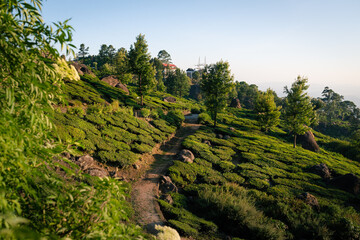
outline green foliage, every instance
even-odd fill
[[[200,124],[211,124],[212,121],[210,115],[204,112],[200,114],[199,115],[198,120]]]
[[[276,107],[276,105],[274,101],[274,95],[273,95],[271,90],[269,89],[264,93],[260,93],[257,98],[255,106],[255,112],[257,112],[258,116],[258,120],[263,130],[266,132],[277,126],[280,122],[279,118],[281,113],[280,112],[281,107]]]
[[[184,115],[181,110],[172,110],[168,112],[165,118],[166,121],[170,123],[170,125],[177,126],[175,127],[179,128],[185,119]]]
[[[190,78],[188,77],[187,76],[185,72],[177,68],[174,72],[169,72],[168,77],[167,77],[165,82],[164,83],[166,87],[168,93],[180,97],[188,95],[190,88]]]
[[[142,117],[147,118],[150,116],[151,112],[151,110],[146,108],[142,108],[140,112]]]
[[[252,84],[250,85],[243,81],[239,82],[236,82],[235,84],[235,88],[237,93],[237,97],[240,101],[242,107],[244,107],[248,109],[254,109],[257,97],[259,93],[258,87],[254,84]]]
[[[144,35],[141,34],[137,36],[136,41],[133,46],[131,44],[130,50],[128,54],[129,62],[130,69],[133,74],[137,75],[137,91],[141,98],[141,105],[143,105],[143,95],[155,86],[155,70],[152,66],[150,62],[150,55],[148,52],[148,46],[145,39]]]
[[[204,70],[201,83],[201,89],[204,95],[205,99],[205,104],[208,110],[211,114],[212,118],[214,121],[214,127],[216,127],[217,116],[218,112],[221,112],[225,107],[227,103],[226,101],[226,97],[230,91],[232,84],[233,80],[233,76],[230,75],[229,63],[221,61],[215,64],[208,67]]]
[[[315,112],[314,111],[310,99],[305,92],[309,86],[306,84],[308,80],[307,78],[302,78],[298,76],[296,81],[292,85],[291,89],[285,88],[284,92],[288,94],[285,100],[285,121],[286,125],[289,130],[294,136],[294,147],[296,147],[296,135],[302,135],[309,130],[309,126],[313,124],[316,120]]]

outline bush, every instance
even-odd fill
[[[150,109],[146,108],[142,108],[140,111],[141,116],[145,118],[148,118],[149,117],[151,112]]]
[[[159,119],[159,112],[156,110],[152,110],[150,114],[150,117],[153,119]]]
[[[199,114],[198,120],[200,124],[203,124],[208,125],[212,124],[212,120],[209,114],[205,113],[200,113],[202,114]]]
[[[201,111],[200,107],[196,106],[193,106],[191,109],[191,113],[194,114],[200,114],[201,112]]]
[[[181,110],[172,110],[170,111],[169,111],[165,118],[166,121],[170,123],[170,125],[176,126],[178,128],[180,127],[182,123],[185,119],[184,115]]]
[[[75,106],[77,107],[73,107],[69,109],[68,108],[68,112],[73,115],[80,116],[78,117],[83,117],[85,114],[85,110],[80,106]]]

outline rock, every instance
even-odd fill
[[[313,195],[309,193],[306,192],[301,194],[297,197],[300,199],[304,200],[304,202],[312,207],[314,207],[319,210],[319,204],[317,198]]]
[[[223,139],[223,135],[221,134],[217,134],[216,137],[220,139]]]
[[[163,101],[167,102],[176,103],[176,98],[172,97],[166,97],[162,99],[164,100]]]
[[[226,135],[222,138],[226,140],[227,140],[231,138],[229,135]]]
[[[94,73],[92,73],[86,65],[76,62],[72,62],[71,65],[74,66],[79,75],[89,74],[90,75],[95,76]]]
[[[98,165],[97,161],[94,160],[91,156],[87,154],[78,158],[75,162],[84,172],[92,176],[105,177],[109,176],[109,175],[108,171]]]
[[[168,203],[172,205],[174,201],[173,200],[171,196],[172,195],[166,194],[164,195],[163,196],[162,194],[161,199]]]
[[[139,169],[141,167],[139,165],[135,164],[132,165],[134,169]]]
[[[164,194],[171,192],[177,192],[178,190],[174,183],[172,183],[171,178],[168,176],[161,176],[160,179],[160,188],[159,186],[160,191]]]
[[[331,178],[331,174],[329,169],[327,165],[323,163],[317,165],[315,165],[310,168],[309,171],[318,175],[325,179],[329,179]]]
[[[207,146],[212,146],[210,141],[208,140],[204,140],[203,143],[209,145]]]
[[[85,170],[86,173],[92,176],[96,176],[102,178],[106,177],[108,176],[108,172],[104,169],[100,168],[90,168]]]
[[[190,150],[184,149],[180,151],[178,155],[179,160],[190,163],[192,163],[195,158],[193,154]]]
[[[358,194],[360,190],[360,179],[355,175],[351,173],[348,173],[348,174],[337,177],[330,180],[329,184],[336,187],[354,194]]]
[[[230,107],[241,109],[241,107],[240,100],[237,98],[233,98],[230,104]]]
[[[230,132],[231,131],[235,131],[235,128],[233,127],[229,127]]]
[[[311,151],[318,152],[320,149],[318,145],[312,132],[310,130],[303,135],[299,136],[299,142],[302,146],[303,148]]]
[[[100,80],[109,84],[109,85],[114,87],[118,84],[120,83],[118,79],[114,76],[108,76],[103,78]]]
[[[127,95],[129,95],[129,91],[126,85],[119,82],[119,83],[114,86],[117,88],[119,88],[123,90],[126,94]]]
[[[155,225],[155,230],[157,231],[156,238],[156,239],[161,240],[179,240],[181,239],[179,234],[176,230],[172,228],[167,226]]]

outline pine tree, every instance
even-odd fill
[[[284,93],[287,93],[287,96],[285,100],[285,123],[289,131],[293,134],[294,138],[294,149],[296,146],[296,140],[298,135],[302,135],[309,130],[309,126],[313,124],[316,120],[315,112],[310,98],[305,91],[308,89],[309,85],[306,85],[309,79],[298,76],[296,80],[292,85],[290,90],[287,86],[284,88]]]
[[[218,112],[220,112],[226,107],[227,103],[227,96],[230,91],[232,84],[233,80],[233,76],[231,75],[228,62],[219,61],[216,64],[208,66],[204,69],[201,82],[201,91],[203,92],[205,99],[205,104],[211,115],[214,121],[214,127],[216,127],[217,117]]]
[[[274,98],[273,92],[270,88],[264,93],[260,93],[257,98],[255,105],[255,110],[257,113],[258,120],[260,124],[262,129],[266,132],[267,132],[279,124],[280,120],[279,118],[281,113],[280,112],[281,107],[277,107],[275,103]]]
[[[131,45],[130,50],[128,54],[129,60],[129,65],[131,70],[133,74],[137,75],[138,86],[137,91],[141,98],[141,105],[143,105],[143,95],[154,87],[155,83],[156,83],[155,78],[155,70],[150,62],[151,57],[148,51],[148,46],[144,35],[139,34],[136,39],[135,45]]]
[[[86,55],[87,56],[89,53],[89,47],[85,47],[85,44],[81,43],[83,44],[80,44],[79,53],[78,51],[79,57],[82,57],[83,62],[84,60]]]

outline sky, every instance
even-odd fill
[[[328,86],[336,92],[360,106],[360,1],[356,0],[226,0],[219,1],[211,0],[183,0],[179,1],[137,0],[48,0],[44,2],[42,11],[45,22],[49,23],[71,19],[70,24],[74,27],[73,44],[78,47],[83,43],[90,48],[90,54],[97,54],[102,44],[112,45],[117,49],[121,47],[128,49],[140,33],[145,35],[151,55],[155,58],[159,51],[164,49],[171,55],[173,63],[182,69],[193,68],[200,62],[210,64],[221,60],[228,61],[235,80],[258,85],[260,90],[273,89],[280,96],[284,96],[283,92],[284,86],[291,86],[298,75],[308,77],[310,86],[308,93],[313,97],[319,97],[324,87]]]

